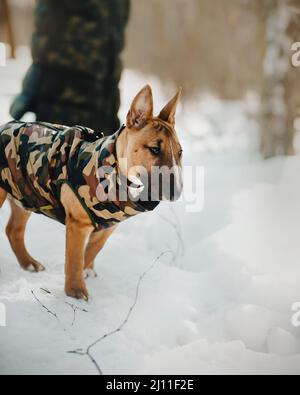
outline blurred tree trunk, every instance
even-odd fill
[[[0,0],[0,12],[3,16],[6,33],[11,50],[11,57],[14,58],[16,57],[16,47],[14,33],[12,24],[11,13],[11,9],[9,4],[7,0]]]
[[[299,31],[299,22],[297,14],[294,7],[298,8],[300,5],[300,0],[264,0],[262,3],[265,28],[265,42],[264,79],[262,95],[261,144],[261,151],[265,158],[269,158],[278,155],[292,155],[294,152],[294,122],[296,117],[297,105],[296,95],[297,85],[292,83],[295,72],[291,64],[291,45],[295,37]]]

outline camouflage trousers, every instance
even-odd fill
[[[35,13],[35,30],[32,40],[32,52],[33,62],[24,79],[22,92],[13,102],[10,112],[14,119],[20,120],[27,111],[35,113],[38,121],[70,125],[81,125],[94,129],[99,129],[108,134],[119,129],[118,113],[120,102],[119,83],[122,70],[120,55],[124,46],[124,33],[129,14],[129,0],[38,0]]]

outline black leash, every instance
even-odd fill
[[[95,142],[106,137],[103,132],[98,132],[85,127],[80,126],[76,126],[76,128],[80,129],[82,131],[84,138],[85,141],[90,142]],[[117,133],[121,133],[126,127],[125,125],[122,125],[118,131]],[[109,137],[108,135],[107,137]]]

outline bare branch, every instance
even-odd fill
[[[79,308],[79,307],[72,304],[68,302],[65,302],[65,304],[69,306],[73,311],[73,320],[71,326],[74,326],[76,319],[76,312],[79,311],[86,313],[87,313],[89,312],[85,309]]]
[[[173,219],[168,218],[163,215],[159,214],[159,217],[171,226],[174,230],[176,234],[177,238],[177,246],[176,251],[174,255],[173,263],[177,260],[179,256],[182,257],[185,255],[185,245],[183,240],[181,228],[179,219],[173,207],[170,204],[170,210],[174,219],[174,221],[171,220]]]
[[[39,289],[44,293],[48,295],[51,295],[51,293],[48,289],[42,288]]]
[[[58,317],[56,313],[54,313],[45,306],[38,298],[35,294],[33,290],[31,290],[31,292],[35,300],[39,303],[42,308],[46,310],[47,313],[53,316],[57,319],[58,319]]]
[[[173,251],[169,250],[162,253],[155,259],[151,265],[139,278],[136,288],[135,297],[132,305],[131,305],[125,318],[119,326],[115,329],[105,334],[89,345],[85,352],[81,350],[83,349],[67,352],[70,354],[74,354],[82,356],[87,356],[93,364],[98,371],[99,375],[103,375],[103,372],[100,366],[93,356],[92,353],[92,349],[101,342],[106,339],[116,334],[121,332],[128,323],[131,317],[138,302],[140,291],[141,286],[143,281],[150,271],[152,271],[162,257],[168,254],[174,255]]]

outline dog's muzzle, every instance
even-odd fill
[[[136,193],[139,193],[142,200],[155,202],[160,201],[176,201],[180,199],[182,193],[183,187],[183,183],[182,172],[181,168],[177,167],[171,171],[167,168],[162,169],[156,168],[149,174],[142,176],[138,183],[135,181],[135,187]]]

